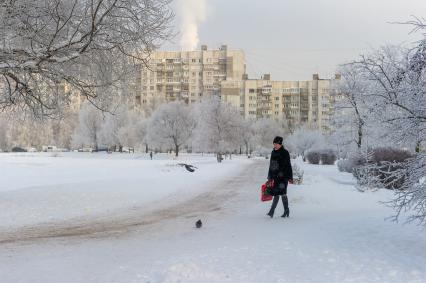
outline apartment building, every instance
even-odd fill
[[[223,101],[231,104],[240,109],[241,115],[248,119],[269,118],[277,120],[286,120],[291,129],[306,124],[324,131],[328,131],[330,126],[330,116],[333,109],[333,105],[336,82],[340,79],[338,75],[331,79],[320,79],[318,74],[313,75],[312,80],[304,81],[272,81],[270,74],[265,74],[259,79],[249,79],[246,72],[244,51],[240,50],[229,50],[225,44],[218,49],[208,50],[204,44],[199,51],[159,51],[152,53],[147,66],[143,66],[138,73],[135,86],[136,94],[136,105],[142,107],[154,107],[160,103],[181,100],[189,104],[197,102],[204,96],[219,95]]]
[[[318,75],[314,74],[312,80],[308,81],[272,81],[270,74],[266,74],[260,79],[248,79],[247,76],[240,85],[234,85],[233,89],[226,83],[221,84],[226,89],[222,94],[222,99],[231,103],[235,106],[240,108],[241,114],[246,118],[252,119],[265,118],[271,118],[279,121],[286,120],[290,128],[295,128],[301,125],[308,125],[325,132],[330,129],[330,117],[332,113],[336,90],[336,84],[341,77],[338,75],[331,79],[320,79]],[[236,99],[239,92],[239,101]]]
[[[137,79],[139,86],[137,86],[136,104],[142,106],[152,103],[156,100],[167,102],[177,100],[182,100],[189,104],[196,102],[203,96],[220,95],[221,89],[221,82],[225,81],[232,82],[234,81],[241,82],[242,78],[245,73],[245,58],[243,50],[228,50],[227,45],[222,45],[219,49],[209,50],[204,44],[199,51],[160,51],[152,53],[147,66],[143,66]]]

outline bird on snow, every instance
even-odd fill
[[[201,228],[202,227],[202,223],[200,219],[195,223],[196,227],[197,228]]]
[[[197,170],[198,168],[192,165],[187,164],[183,163],[179,163],[176,165],[184,166],[186,169],[187,170],[190,172],[194,172],[196,168]]]

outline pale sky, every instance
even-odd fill
[[[250,78],[256,78],[265,73],[270,73],[274,80],[310,80],[313,73],[319,73],[323,79],[333,75],[338,64],[355,59],[361,54],[385,44],[395,44],[408,43],[420,38],[419,34],[408,34],[411,30],[410,26],[389,23],[410,20],[412,15],[419,17],[426,17],[426,0],[176,0],[176,31],[179,33],[184,13],[183,4],[190,11],[196,1],[205,2],[203,21],[198,24],[199,49],[200,44],[207,44],[209,48],[216,48],[225,43],[231,49],[243,49],[246,55],[247,69]],[[181,33],[173,41],[164,45],[161,49],[180,50]]]

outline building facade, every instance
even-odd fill
[[[316,73],[310,81],[274,81],[269,74],[263,75],[261,79],[248,79],[246,72],[244,51],[240,50],[229,50],[225,44],[218,49],[208,50],[204,44],[199,51],[160,51],[152,53],[148,64],[141,69],[137,77],[136,92],[136,104],[143,108],[155,104],[177,100],[182,100],[189,104],[197,102],[204,96],[219,95],[222,100],[240,109],[241,114],[248,119],[270,118],[279,121],[286,120],[290,128],[295,128],[301,125],[305,125],[325,131],[330,130],[330,118],[333,108],[334,97],[336,82],[341,78],[337,75],[331,79],[320,79]]]
[[[182,100],[189,104],[197,102],[202,96],[220,95],[222,81],[241,81],[245,71],[245,58],[243,50],[228,50],[227,45],[222,45],[219,49],[213,50],[208,50],[204,44],[199,51],[187,51],[177,52],[173,51],[155,52],[151,54],[148,64],[141,69],[140,75],[137,79],[140,85],[136,97],[136,104],[143,106],[157,100],[168,102],[176,100]]]
[[[334,104],[336,89],[336,83],[340,80],[340,76],[338,75],[331,79],[320,79],[318,75],[314,74],[312,80],[308,81],[272,81],[270,75],[266,74],[260,79],[245,79],[240,86],[235,86],[234,92],[227,90],[222,94],[222,98],[226,101],[232,101],[234,106],[239,106],[242,114],[247,119],[270,118],[279,121],[286,120],[290,128],[296,128],[302,125],[307,125],[325,132],[330,130],[330,120]],[[231,97],[236,95],[238,91],[240,95],[239,105],[235,103],[236,99],[231,99]]]

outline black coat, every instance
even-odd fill
[[[281,148],[277,150],[272,150],[270,160],[270,164],[268,174],[268,179],[274,179],[274,187],[273,192],[274,190],[276,195],[286,193],[287,184],[290,179],[293,179],[293,174],[291,165],[289,152],[281,146]]]

